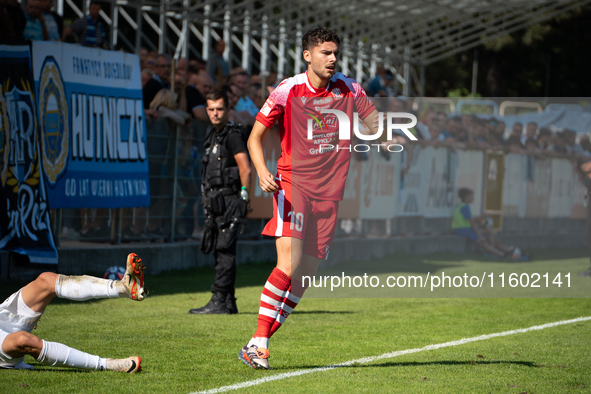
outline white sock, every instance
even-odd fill
[[[268,349],[269,342],[269,338],[257,337],[255,338],[251,338],[251,339],[247,345],[247,347],[250,347],[252,345],[256,345],[257,347],[261,347],[267,349]]]
[[[120,281],[104,279],[85,275],[83,276],[68,276],[59,274],[57,278],[55,292],[58,297],[72,300],[81,301],[97,298],[118,298],[123,296],[127,296],[127,291]]]
[[[43,364],[53,366],[65,366],[93,370],[106,370],[106,360],[95,355],[91,355],[69,347],[63,344],[54,342],[48,342],[43,339],[43,348],[37,360]]]

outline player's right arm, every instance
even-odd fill
[[[258,121],[255,121],[247,143],[251,159],[259,177],[259,185],[264,192],[273,193],[278,190],[278,186],[274,180],[274,175],[267,169],[264,154],[264,150],[262,144],[263,138],[270,129]]]

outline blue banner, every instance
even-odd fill
[[[40,136],[31,66],[30,49],[29,45],[0,45],[0,176],[2,193],[0,195],[0,248],[28,256],[31,263],[57,264],[57,252],[52,235],[49,214],[49,205],[43,178],[43,170],[41,163]]]
[[[46,173],[45,182],[52,208],[112,208],[150,206],[145,122],[143,108],[139,63],[137,55],[54,42],[33,42],[33,66],[36,89],[38,93],[38,114],[42,132],[43,167]]]

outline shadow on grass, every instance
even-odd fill
[[[310,369],[330,367],[341,368],[372,368],[377,367],[381,368],[388,367],[403,367],[426,366],[434,365],[453,366],[465,366],[488,365],[497,365],[501,364],[514,365],[519,365],[527,367],[539,367],[539,365],[530,361],[512,361],[498,360],[484,361],[468,360],[464,361],[448,360],[443,361],[413,362],[388,362],[362,364],[353,363],[355,364],[341,366],[337,365],[306,365],[298,367],[298,369]],[[274,367],[273,370],[293,370],[293,367]]]

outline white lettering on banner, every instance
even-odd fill
[[[116,158],[115,142],[117,126],[117,121],[115,103],[115,99],[111,98],[107,101],[107,97],[101,97],[103,112],[103,120],[102,125],[103,137],[102,148],[103,152],[102,158],[104,162],[106,159],[115,160]]]
[[[143,137],[144,123],[143,107],[141,99],[117,98],[93,95],[87,95],[83,93],[72,93],[71,100],[72,126],[72,158],[90,160],[111,160],[130,161],[145,160],[147,156],[146,143]]]
[[[146,181],[142,179],[124,179],[120,180],[102,179],[66,179],[64,183],[64,194],[69,197],[74,197],[78,194],[80,196],[107,197],[124,197],[144,196],[148,195],[148,187]]]
[[[33,114],[29,103],[18,99],[20,95],[26,96],[26,92],[18,91],[16,88],[6,94],[6,103],[8,110],[8,116],[10,124],[10,139],[9,164],[13,166],[18,165],[24,165],[27,160],[33,160],[34,156],[33,152],[36,146]]]
[[[85,126],[87,124],[86,111],[86,95],[84,94],[76,95],[76,93],[72,93],[71,100],[72,128],[72,158],[78,158],[83,155],[82,138]]]
[[[74,56],[72,59],[72,70],[74,74],[93,77],[117,80],[124,80],[131,81],[133,74],[133,67],[131,64],[127,64],[120,62],[101,62],[98,60],[83,58]]]
[[[34,241],[39,241],[36,236],[29,228],[29,221],[34,231],[44,230],[48,228],[47,223],[43,221],[46,216],[47,206],[47,202],[36,203],[38,191],[33,192],[30,186],[26,182],[19,185],[17,208],[11,210],[9,198],[7,201],[7,206],[9,221],[7,229],[10,233],[15,234],[17,238],[27,237]],[[31,215],[31,221],[28,220]]]
[[[95,128],[91,126],[93,122],[94,102],[92,96],[89,96],[88,105],[89,106],[88,111],[88,116],[89,124],[85,124],[84,133],[83,132],[84,137],[83,142],[84,140],[84,157],[90,160],[94,158],[94,134]]]
[[[127,118],[128,116],[126,102],[126,98],[117,98],[117,113],[120,118],[119,122],[117,122],[117,136],[118,134],[117,142],[117,146],[118,158],[122,160],[128,160],[128,145],[127,141],[123,141],[121,137],[122,137],[121,118]]]
[[[75,74],[81,74],[79,75],[89,76],[100,77],[101,73],[101,65],[100,61],[96,60],[79,58],[80,57],[72,57],[72,69]]]

